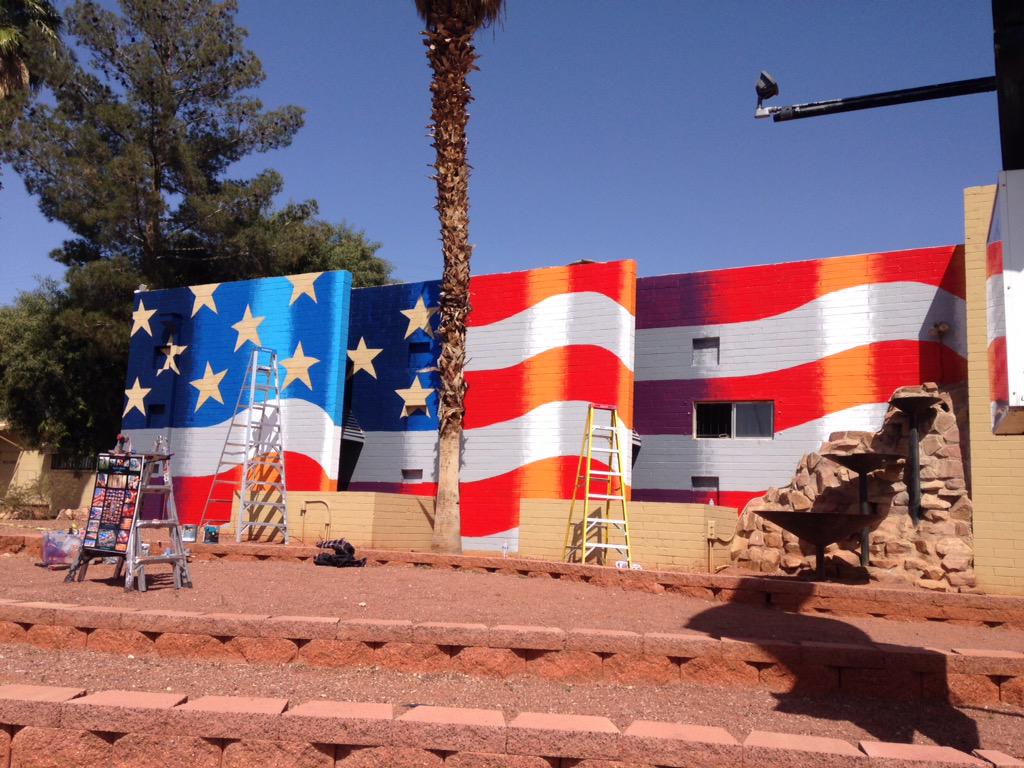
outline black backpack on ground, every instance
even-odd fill
[[[318,542],[317,547],[325,550],[330,549],[333,553],[325,551],[318,554],[314,559],[314,565],[340,567],[365,567],[366,558],[356,559],[354,546],[342,538],[333,540]]]

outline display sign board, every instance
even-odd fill
[[[97,456],[97,467],[95,483],[83,545],[83,549],[94,550],[119,555],[126,553],[133,522],[139,506],[140,488],[143,474],[144,458],[136,454],[102,453]]]

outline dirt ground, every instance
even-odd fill
[[[556,580],[415,568],[386,567],[343,569],[322,568],[307,564],[264,562],[200,561],[190,564],[195,589],[175,591],[166,577],[158,578],[148,593],[126,592],[112,581],[113,565],[91,565],[86,582],[64,584],[64,571],[49,571],[23,556],[0,557],[0,598],[120,606],[142,609],[168,609],[280,615],[308,615],[500,624],[516,624],[617,629],[644,632],[694,630],[718,636],[847,642],[882,642],[915,647],[1024,650],[1024,632],[930,622],[899,622],[886,619],[800,615],[738,604],[718,604],[672,594],[648,594]]]
[[[1019,710],[958,709],[942,706],[845,699],[826,700],[774,695],[763,692],[685,685],[659,686],[573,685],[526,678],[505,681],[473,678],[452,673],[414,675],[379,669],[328,669],[286,665],[261,667],[257,676],[245,665],[152,658],[127,658],[83,651],[52,653],[26,646],[0,646],[0,683],[27,683],[82,687],[89,690],[115,689],[182,692],[194,697],[205,695],[233,695],[287,698],[294,704],[320,698],[344,701],[390,702],[400,709],[422,704],[499,709],[511,717],[521,711],[560,712],[608,716],[621,728],[638,718],[726,727],[739,740],[755,729],[841,738],[854,742],[861,739],[942,744],[968,750],[980,746],[1024,757],[1024,714]]]

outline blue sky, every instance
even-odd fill
[[[995,95],[988,94],[777,124],[752,119],[758,70],[767,68],[781,84],[780,105],[993,74],[989,3],[967,0],[876,2],[618,0],[508,0],[504,25],[478,34],[481,72],[474,73],[470,128],[471,224],[475,273],[562,264],[578,259],[637,259],[641,276],[961,242],[963,186],[993,183],[1000,166]],[[233,170],[242,176],[273,166],[286,178],[285,199],[317,198],[324,219],[347,221],[385,245],[379,253],[394,263],[396,279],[417,280],[440,276],[440,248],[430,171],[428,70],[412,0],[295,0],[285,6],[275,0],[240,0],[240,20],[269,76],[259,92],[268,107],[291,103],[306,107],[306,125],[288,149],[246,159]],[[67,235],[62,225],[46,222],[9,168],[0,199],[0,304],[35,284],[35,276],[60,274],[46,254]]]

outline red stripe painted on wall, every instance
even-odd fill
[[[936,342],[892,341],[858,347],[802,365],[778,371],[750,376],[689,380],[639,381],[634,384],[636,401],[643,404],[636,412],[636,429],[641,434],[692,434],[692,402],[712,401],[775,400],[775,432],[791,428],[840,410],[870,403],[885,402],[896,388],[925,381],[957,382],[966,379],[966,361],[952,350]]]
[[[626,407],[632,396],[632,373],[617,356],[602,347],[574,345],[548,350],[510,368],[468,372],[466,376],[469,388],[466,400],[465,428],[469,429],[482,427],[518,417],[546,403],[569,400],[620,404],[623,420],[628,426],[631,421]]]
[[[515,315],[547,298],[569,292],[594,292],[603,294],[622,305],[631,313],[635,313],[635,286],[636,264],[631,261],[619,261],[603,264],[588,264],[540,269],[523,272],[476,276],[471,280],[471,301],[473,309],[466,324],[471,327],[487,325]]]
[[[762,319],[794,309],[830,292],[871,283],[912,281],[937,286],[963,299],[965,292],[965,279],[960,246],[944,246],[886,253],[876,253],[809,261],[638,279],[637,289],[639,310],[637,320],[637,329],[741,322]]]

